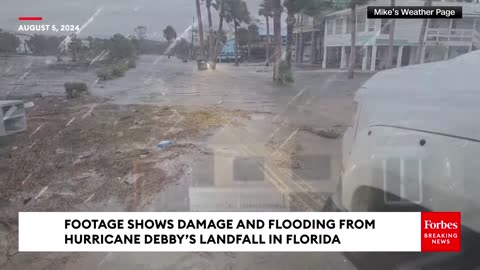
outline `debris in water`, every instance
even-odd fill
[[[308,132],[315,135],[330,139],[336,139],[343,135],[343,130],[340,128],[336,127],[327,129],[322,128],[318,128],[307,126],[305,126],[300,130]]]
[[[161,142],[157,144],[157,148],[164,149],[169,147],[173,145],[174,144],[173,141],[167,140],[165,141],[161,141]]]
[[[31,102],[28,102],[24,103],[24,108],[30,108],[34,107],[34,103],[30,101]]]
[[[134,173],[136,174],[129,173],[125,178],[125,182],[131,185],[135,183],[136,183],[137,180],[144,176],[144,173]]]

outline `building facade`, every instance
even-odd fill
[[[445,1],[434,1],[432,5],[463,5],[463,19],[428,19],[423,49],[420,53],[420,63],[424,63],[449,59],[464,53],[480,48],[480,6],[477,0],[473,0],[464,2],[443,0]],[[357,55],[355,65],[356,69],[375,71],[385,68],[389,41],[390,19],[367,19],[367,6],[357,7],[357,18],[356,27],[357,31],[356,50]],[[338,68],[343,69],[349,67],[351,35],[352,25],[350,8],[327,14],[324,25],[322,68]],[[397,67],[409,65],[416,63],[418,45],[423,19],[395,19],[393,64]],[[418,0],[404,0],[397,6],[419,6],[424,5],[424,1]],[[391,0],[378,0],[369,5],[389,5]]]
[[[318,18],[313,16],[309,16],[305,14],[297,14],[295,26],[293,32],[294,43],[292,47],[292,59],[298,63],[307,62],[315,64],[316,63],[321,63],[321,57],[323,54],[324,21],[322,18]]]

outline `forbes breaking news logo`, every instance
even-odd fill
[[[421,212],[421,231],[422,235],[421,248],[422,252],[461,252],[461,212]]]

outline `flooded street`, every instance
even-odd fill
[[[158,125],[170,128],[163,135],[155,131],[149,134],[145,145],[138,145],[139,149],[154,147],[155,143],[173,138],[168,132],[181,132],[197,118],[187,118],[201,110],[218,114],[232,113],[241,117],[227,117],[219,128],[192,133],[176,142],[181,147],[196,145],[198,151],[165,150],[153,155],[146,153],[156,169],[178,178],[164,184],[160,190],[132,208],[114,199],[93,200],[89,197],[74,208],[92,211],[123,211],[127,209],[141,211],[321,211],[326,198],[333,192],[340,170],[342,132],[350,123],[352,116],[352,94],[371,75],[359,74],[355,80],[347,80],[344,72],[308,70],[296,70],[294,84],[278,87],[271,84],[271,68],[258,64],[247,64],[236,67],[230,64],[219,64],[216,71],[198,71],[195,62],[184,63],[177,59],[169,59],[165,56],[141,56],[135,68],[128,71],[124,77],[104,82],[97,81],[94,71],[79,67],[69,70],[49,68],[52,59],[44,57],[30,57],[5,60],[0,81],[1,96],[18,97],[35,95],[50,96],[64,96],[63,84],[67,81],[88,81],[91,94],[95,97],[108,99],[107,104],[118,106],[154,106],[135,118],[134,125],[138,125],[155,113]],[[341,254],[315,253],[282,254],[237,253],[147,254],[138,253],[80,254],[30,254],[22,253],[10,258],[10,269],[46,269],[85,269],[85,265],[90,269],[324,269],[354,269]],[[142,183],[133,185],[135,197],[144,196],[151,187]],[[155,107],[179,111],[164,120]],[[87,109],[93,106],[91,120],[99,117],[97,105],[87,105]],[[174,159],[169,156],[176,152]]]

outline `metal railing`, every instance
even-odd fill
[[[477,32],[472,29],[456,29],[444,28],[441,28],[437,29],[428,29],[426,37],[427,41],[435,41],[439,42],[446,41],[458,41],[471,42],[475,32]]]

